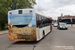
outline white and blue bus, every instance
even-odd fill
[[[9,36],[9,40],[12,41],[38,41],[44,37],[46,36],[44,35],[47,35],[51,30],[52,32],[52,28],[50,27],[52,23],[52,19],[48,16],[47,16],[40,12],[34,9],[20,9],[16,10],[8,11],[8,22]]]

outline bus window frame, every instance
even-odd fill
[[[49,21],[51,21],[50,18],[37,14],[36,15],[36,26],[37,28],[41,28],[47,26],[48,26],[52,23],[50,22]],[[39,20],[39,16],[41,19],[42,20]],[[50,19],[48,21],[48,22],[47,23],[47,19]],[[41,24],[39,25],[38,26],[39,23]],[[42,23],[42,26],[39,26],[41,25]],[[42,22],[43,20],[43,23],[40,22]],[[45,23],[44,24],[44,22],[45,22]]]

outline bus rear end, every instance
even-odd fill
[[[9,40],[12,41],[36,41],[37,40],[36,37],[36,24],[35,13],[34,9],[20,9],[18,10],[9,11],[8,14],[8,22],[9,36]]]

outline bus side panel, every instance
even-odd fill
[[[43,38],[43,30],[46,31],[44,29],[46,28],[44,27],[39,29],[40,39]]]
[[[47,27],[39,28],[39,33],[38,33],[40,37],[40,39],[43,38],[43,30],[46,36],[50,31],[50,26],[45,26]]]
[[[41,40],[43,37],[43,30],[46,28],[44,27],[42,28],[37,28],[37,41]]]
[[[45,35],[47,35],[50,31],[50,26],[46,26],[44,30],[45,30]]]
[[[40,39],[39,28],[36,28],[36,38],[38,42]]]

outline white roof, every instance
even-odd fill
[[[37,10],[35,10],[35,13],[43,16],[48,17],[48,16],[41,12]]]
[[[45,17],[49,17],[48,16],[41,12],[35,9],[30,8],[26,8],[26,9],[35,10],[35,13],[41,15]],[[15,9],[18,10],[25,10],[23,9]],[[12,10],[8,12],[14,11],[16,10]]]

